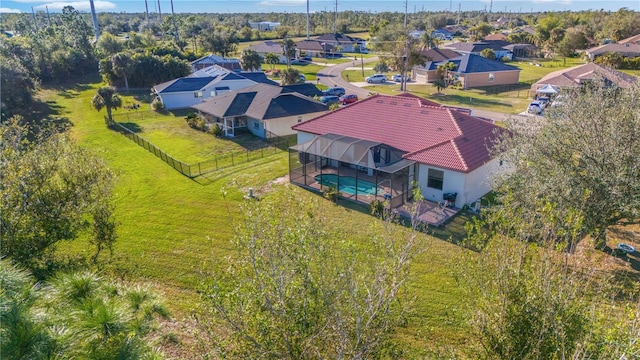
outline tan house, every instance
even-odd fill
[[[518,84],[519,80],[520,69],[516,67],[502,63],[501,61],[491,60],[478,55],[470,54],[466,54],[459,57],[439,62],[429,62],[423,67],[417,67],[413,69],[414,78],[420,83],[423,78],[425,82],[432,82],[440,78],[437,71],[438,67],[449,62],[454,63],[454,69],[449,71],[449,75],[450,81],[454,82],[459,81],[463,88],[471,88],[488,86]]]
[[[614,85],[623,88],[628,88],[638,84],[638,78],[607,67],[592,63],[577,66],[553,72],[548,74],[532,85],[531,92],[535,94],[538,89],[546,85],[551,85],[558,88],[573,88],[581,86],[587,82],[596,81],[603,81],[603,86],[610,86]]]
[[[319,95],[320,91],[312,84],[303,84],[284,86],[283,87],[264,84],[259,84],[218,96],[191,107],[211,124],[218,124],[222,129],[225,136],[232,137],[240,133],[249,132],[261,138],[290,135],[296,133],[290,128],[299,123],[322,115],[329,111],[328,106],[309,97]]]

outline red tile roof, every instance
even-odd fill
[[[467,173],[476,169],[490,160],[490,147],[494,138],[501,128],[495,125],[455,110],[439,106],[434,106],[432,102],[412,95],[404,94],[400,96],[377,95],[294,126],[294,130],[320,135],[331,133],[384,143],[405,152],[404,158],[425,164]]]

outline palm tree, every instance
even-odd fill
[[[278,55],[274,53],[269,52],[265,54],[265,63],[270,64],[271,71],[272,70],[273,70],[275,66],[275,64],[278,64],[280,60],[279,59]]]
[[[129,92],[129,87],[127,74],[130,70],[133,64],[133,59],[130,54],[124,52],[120,52],[112,56],[112,63],[113,69],[116,73],[124,78],[125,86],[126,91]]]
[[[287,61],[287,67],[290,67],[291,63],[290,59],[296,56],[296,46],[295,42],[291,39],[285,39],[282,44],[283,51],[283,55],[286,57]]]
[[[97,92],[92,99],[92,105],[97,111],[101,111],[102,108],[106,108],[109,122],[113,122],[112,115],[112,109],[116,109],[122,106],[122,102],[120,98],[116,93],[114,88],[106,86],[108,87],[102,87],[97,90]]]

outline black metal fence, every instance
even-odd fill
[[[130,129],[123,125],[111,120],[105,115],[105,122],[108,127],[119,132],[163,161],[182,174],[190,178],[194,178],[209,173],[222,169],[259,159],[282,152],[290,146],[295,145],[295,137],[287,136],[289,137],[272,136],[266,140],[266,146],[252,150],[237,151],[214,155],[213,159],[208,160],[192,164],[188,164],[176,159],[152,143],[140,136]]]

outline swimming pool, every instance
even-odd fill
[[[351,195],[376,195],[376,186],[374,183],[360,179],[357,180],[357,188],[356,185],[356,178],[345,176],[339,176],[335,174],[323,174],[314,176],[314,179],[323,186],[337,186],[339,177],[339,191]],[[382,195],[386,193],[382,188],[377,188],[377,195]]]

